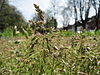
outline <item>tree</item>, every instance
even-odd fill
[[[5,2],[5,0],[0,0],[0,12]]]
[[[95,17],[96,21],[96,32],[98,29],[98,24],[100,16],[100,0],[92,0],[92,6],[94,7],[96,15],[96,19]]]
[[[82,24],[82,26],[84,30],[86,26],[85,26],[87,22],[89,17],[88,18],[91,6],[91,4],[92,0],[69,0],[70,6],[72,6],[72,8],[74,11],[73,10],[75,21],[75,31],[77,31],[77,24],[76,23],[80,21],[81,26]]]
[[[80,21],[81,19],[83,29],[87,28],[86,27],[86,23],[87,23],[90,10],[91,6],[91,0],[81,0],[80,3],[79,7],[80,6],[79,10],[80,8]],[[84,5],[83,6],[83,4],[84,4]],[[84,14],[85,14],[85,15],[84,16]]]
[[[57,22],[55,18],[53,16],[50,10],[47,10],[45,14],[45,27],[48,28],[52,28],[56,29],[57,27]]]
[[[23,25],[25,23],[24,19],[22,15],[19,11],[17,11],[16,7],[9,5],[9,4],[8,0],[0,0],[0,4],[1,2],[0,7],[0,11],[1,9],[0,14],[0,29],[2,32],[5,28],[9,27],[14,28],[15,25],[19,27],[17,28],[20,29],[21,25]]]
[[[56,18],[56,17],[58,10],[58,4],[59,0],[51,0],[51,7],[50,8],[54,19],[55,17],[54,21],[53,19],[55,30],[57,27],[56,23],[57,25],[56,21],[57,23]]]
[[[61,14],[63,18],[63,27],[67,27],[69,25],[70,19],[71,17],[72,19],[72,12],[71,8],[73,8],[68,4],[70,3],[66,2],[64,3],[68,6],[60,6],[61,10]]]

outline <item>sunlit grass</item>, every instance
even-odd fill
[[[0,74],[3,75],[99,75],[100,73],[100,40],[100,36],[97,37],[97,35],[93,34],[95,36],[88,36],[87,33],[76,34],[71,32],[54,32],[56,33],[52,33],[44,35],[39,36],[37,35],[32,36],[28,39],[22,38],[17,38],[16,40],[10,39],[9,40],[5,39],[1,39],[0,42],[0,63]],[[23,41],[18,41],[18,40],[22,40]],[[68,35],[71,34],[71,36]]]

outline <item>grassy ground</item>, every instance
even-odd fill
[[[83,33],[81,34],[76,34],[72,32],[68,32],[62,31],[64,32],[55,32],[51,34],[41,35],[34,35],[27,39],[23,37],[3,38],[0,39],[0,75],[100,75],[100,37],[99,35]]]

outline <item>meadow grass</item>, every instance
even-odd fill
[[[65,32],[56,32],[48,34],[42,35],[34,35],[32,36],[28,39],[20,37],[16,39],[17,38],[12,38],[8,40],[6,39],[0,39],[0,75],[100,75],[100,41],[100,36],[93,34],[93,36],[89,34],[89,37],[87,34],[89,33],[85,33],[77,34],[72,32],[68,32],[64,31]],[[23,41],[18,41],[18,40],[22,40]]]

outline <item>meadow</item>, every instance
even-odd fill
[[[5,32],[0,35],[4,35],[4,36],[0,38],[0,75],[100,75],[100,38],[100,34],[99,30],[96,34],[90,32],[86,32],[80,33],[80,34],[69,31],[57,31],[55,32],[54,32],[42,35],[33,35],[28,38],[28,39],[21,35],[19,35],[15,37],[14,36],[10,37],[13,34],[8,34],[10,35],[9,37],[7,32]]]

